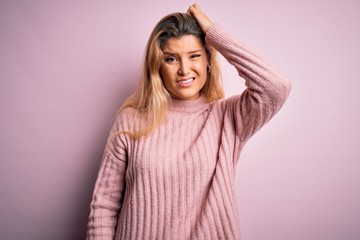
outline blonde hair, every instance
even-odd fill
[[[216,55],[216,50],[209,46],[206,46],[205,39],[205,35],[196,21],[192,16],[184,13],[174,13],[166,16],[159,21],[152,32],[147,43],[141,78],[139,85],[135,92],[129,97],[125,101],[119,110],[120,112],[129,107],[135,108],[138,112],[134,117],[134,123],[136,117],[139,113],[145,116],[145,126],[138,130],[132,129],[129,131],[120,130],[119,133],[125,133],[135,138],[139,138],[147,135],[160,125],[166,114],[171,97],[169,93],[164,86],[159,72],[163,59],[163,55],[162,48],[168,39],[173,38],[179,38],[185,35],[192,35],[199,37],[206,51],[208,61],[211,67],[205,85],[199,92],[204,95],[209,102],[224,98],[224,92],[220,76],[220,70]]]

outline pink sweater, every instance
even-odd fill
[[[203,96],[194,101],[172,100],[167,115],[167,121],[155,130],[149,137],[135,140],[126,135],[119,135],[115,141],[108,141],[94,190],[88,226],[88,239],[206,239],[240,239],[238,212],[234,189],[235,167],[243,147],[247,140],[279,110],[285,101],[290,91],[290,83],[267,62],[251,49],[239,43],[225,33],[216,23],[207,31],[206,42],[220,52],[237,70],[240,76],[246,80],[247,89],[240,95],[209,103]],[[135,109],[128,108],[118,115],[112,130],[128,129],[132,126]],[[139,127],[141,121],[135,121],[135,128]]]

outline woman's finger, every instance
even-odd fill
[[[212,23],[211,21],[203,11],[202,13],[202,11],[198,4],[192,4],[188,9],[187,14],[188,14],[194,17],[200,26],[204,33],[206,33],[209,28],[211,27]]]

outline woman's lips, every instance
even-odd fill
[[[179,86],[183,87],[187,87],[191,86],[195,79],[194,77],[190,77],[192,78],[182,79],[178,80],[177,83]]]

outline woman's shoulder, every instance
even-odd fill
[[[121,109],[115,114],[114,119],[114,126],[116,129],[123,128],[129,125],[129,123],[133,122],[137,114],[137,109],[136,109],[132,107],[127,107],[123,109]]]
[[[122,109],[121,109],[117,112],[116,116],[119,118],[131,116],[135,116],[137,114],[138,110],[136,108],[132,107],[127,107]]]
[[[132,107],[128,107],[121,109],[116,113],[114,123],[114,127],[116,130],[120,130],[127,131],[131,129],[134,130],[138,129],[141,126],[145,124],[145,114],[142,110]]]

